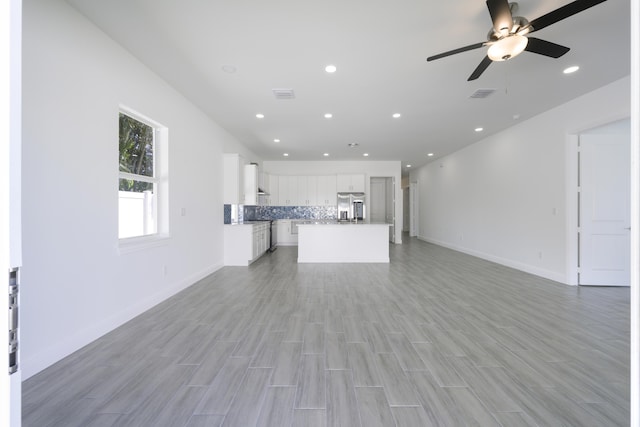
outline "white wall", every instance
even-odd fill
[[[239,147],[235,140],[163,81],[64,2],[59,0],[24,0],[23,69],[23,230],[24,266],[22,278],[22,364],[24,379],[28,377],[222,266],[223,262],[223,211],[222,207],[223,147]],[[170,238],[161,245],[122,254],[118,251],[118,105],[124,105],[166,126],[169,134],[169,192]]]
[[[485,139],[473,145],[429,164],[411,173],[411,182],[418,182],[420,206],[419,238],[488,259],[561,282],[567,283],[567,191],[567,144],[571,134],[629,116],[629,78],[624,78]]]
[[[402,200],[403,194],[401,190],[401,161],[264,161],[262,165],[262,170],[267,173],[278,175],[317,175],[340,174],[365,174],[365,193],[370,196],[370,177],[395,177],[395,215],[396,219],[395,230],[395,242],[399,244],[402,243],[402,228],[403,214],[402,212],[403,204]]]

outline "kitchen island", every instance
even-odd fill
[[[310,221],[297,224],[298,230],[298,263],[389,263],[389,224],[385,223],[353,222],[337,222]]]

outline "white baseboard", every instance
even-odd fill
[[[120,311],[106,318],[75,332],[65,339],[41,351],[37,354],[21,360],[19,368],[22,372],[22,379],[25,380],[50,366],[127,322],[185,289],[189,287],[223,267],[223,264],[216,264],[201,271],[191,275],[175,283],[159,292]]]
[[[460,252],[503,265],[512,268],[541,277],[547,279],[555,281],[563,284],[567,284],[565,275],[563,274],[513,260],[478,251],[455,245],[446,242],[428,238],[423,236],[417,236],[418,239],[430,243],[441,246]]]

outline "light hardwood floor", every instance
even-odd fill
[[[391,264],[296,264],[296,248],[280,248],[249,267],[226,267],[26,381],[23,386],[23,426],[33,426],[367,426],[628,426],[629,408],[629,290],[624,288],[572,288],[405,236],[405,245],[391,245]]]

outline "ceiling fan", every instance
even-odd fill
[[[426,61],[431,61],[452,55],[486,46],[489,46],[487,54],[467,80],[471,81],[477,79],[488,67],[494,61],[504,61],[512,58],[526,51],[554,58],[558,58],[568,52],[570,48],[533,37],[527,37],[528,34],[546,27],[601,3],[607,0],[576,0],[566,5],[552,11],[530,22],[525,18],[512,15],[517,12],[518,3],[508,3],[508,0],[487,0],[486,2],[493,24],[488,34],[486,41],[466,46],[429,57]]]

